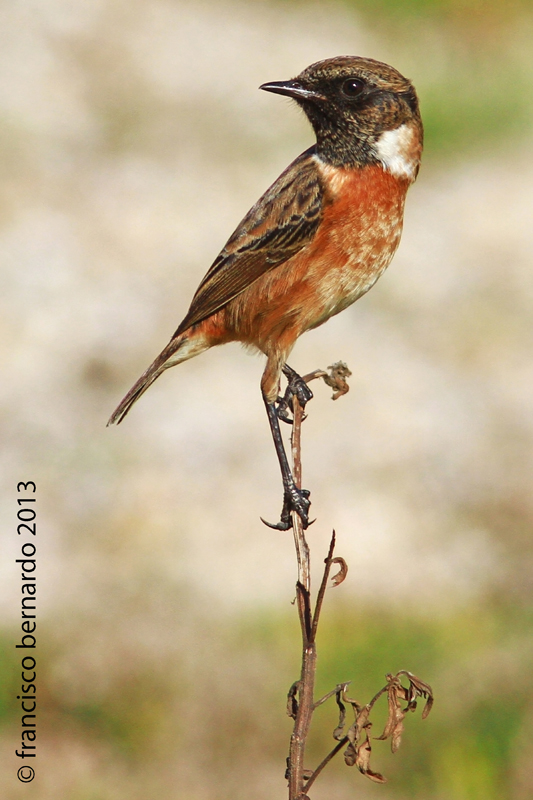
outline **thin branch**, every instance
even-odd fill
[[[351,681],[345,683],[339,684],[332,690],[329,692],[319,700],[314,703],[314,707],[315,709],[322,704],[332,697],[337,694],[338,691],[345,691],[347,687],[351,682]]]
[[[332,562],[336,539],[335,531],[333,531],[330,543],[328,555],[325,560],[325,567],[321,584],[317,597],[312,625],[311,636],[311,641],[315,641],[317,628],[321,609],[326,589]]]
[[[323,760],[314,771],[311,776],[305,784],[303,791],[306,793],[310,787],[314,782],[320,773],[336,754],[341,750],[343,746],[347,744],[349,740],[348,736],[344,736]]]
[[[289,777],[289,800],[296,800],[301,796],[304,779],[304,761],[306,742],[312,718],[314,686],[316,667],[316,648],[310,640],[312,625],[310,602],[310,555],[301,519],[297,513],[293,511],[292,516],[294,538],[298,564],[297,601],[302,637],[302,661],[301,674],[298,689],[298,703],[290,745],[288,779]],[[294,480],[297,487],[301,488],[302,471],[301,466],[301,427],[303,416],[303,411],[297,396],[293,396],[293,421],[291,441]]]
[[[319,378],[324,378],[328,377],[328,373],[326,371],[319,369],[314,370],[314,371],[303,376],[303,380],[308,383],[312,380]]]
[[[378,691],[376,694],[367,705],[370,711],[372,709],[374,705],[377,701],[383,694],[387,692],[388,688],[388,685]]]
[[[311,635],[312,629],[310,600],[310,594],[302,584],[299,581],[296,586],[297,596],[297,603],[301,627],[304,648],[312,642]]]
[[[305,536],[301,518],[298,513],[292,511],[293,532],[296,550],[298,566],[298,581],[305,589],[309,594],[310,590],[310,557],[308,545]],[[291,439],[291,443],[293,467],[293,476],[297,488],[301,488],[302,478],[301,453],[301,427],[303,416],[303,411],[298,399],[295,395],[293,398],[293,422]]]

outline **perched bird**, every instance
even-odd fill
[[[168,344],[130,390],[109,419],[109,423],[119,423],[141,395],[163,371],[220,344],[236,340],[256,348],[267,356],[261,387],[282,473],[284,498],[280,522],[271,527],[286,529],[292,527],[291,511],[300,515],[305,528],[308,524],[309,492],[295,486],[282,441],[278,419],[286,417],[287,404],[279,395],[282,371],[289,381],[289,393],[296,393],[303,406],[313,394],[286,362],[298,337],[349,306],[371,288],[391,261],[400,241],[406,192],[417,176],[422,151],[423,129],[414,85],[391,66],[368,58],[342,56],[314,63],[292,80],[266,83],[259,88],[293,98],[307,115],[316,135],[316,143],[294,160],[244,217],[199,285],[189,310]]]

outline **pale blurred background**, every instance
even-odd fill
[[[389,777],[387,786],[375,786],[339,760],[315,785],[312,799],[527,800],[533,795],[533,606],[532,388],[533,240],[533,7],[527,0],[394,0],[327,2],[184,2],[180,0],[3,0],[0,5],[1,193],[0,197],[2,490],[1,641],[2,797],[42,800],[230,800],[285,798],[283,771],[291,726],[284,709],[286,691],[298,674],[300,648],[293,599],[295,576],[292,536],[265,529],[258,516],[276,520],[282,504],[278,469],[259,390],[262,361],[233,345],[214,350],[165,374],[117,429],[104,426],[114,406],[174,332],[201,277],[248,208],[294,157],[313,142],[311,130],[293,103],[256,90],[261,82],[291,78],[312,61],[346,53],[386,60],[415,81],[428,134],[423,170],[409,196],[402,245],[388,273],[361,302],[298,342],[290,363],[302,373],[344,359],[353,371],[350,394],[332,404],[330,390],[317,384],[304,431],[304,485],[312,489],[314,525],[309,533],[315,567],[320,568],[333,527],[350,570],[347,582],[328,596],[319,645],[319,690],[352,678],[351,694],[366,703],[391,671],[410,669],[432,684],[438,700],[428,721],[409,717],[403,748],[392,758],[385,743],[375,742],[372,766]],[[15,486],[22,479],[38,483],[38,629],[39,697],[37,778],[27,787],[16,780],[20,734],[19,678],[20,588]],[[308,760],[316,763],[331,745],[336,712],[322,707]]]

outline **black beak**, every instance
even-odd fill
[[[307,99],[311,100],[316,99],[321,99],[322,96],[311,90],[304,88],[302,84],[297,80],[270,82],[261,85],[259,88],[263,90],[291,97],[296,100],[302,100]]]

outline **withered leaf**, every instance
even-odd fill
[[[340,361],[334,364],[329,366],[330,374],[321,376],[326,384],[335,390],[332,399],[335,400],[349,391],[349,386],[346,379],[351,376],[352,373],[344,362]]]
[[[396,725],[392,732],[391,737],[391,750],[394,754],[398,749],[401,743],[401,739],[403,732],[404,728],[404,724],[402,720],[399,720]]]
[[[349,703],[352,707],[355,715],[362,709],[360,705],[355,699],[347,697],[346,691],[351,682],[346,682],[344,686],[342,697],[345,703]]]
[[[295,720],[298,710],[298,702],[296,698],[297,693],[300,687],[301,681],[297,681],[292,684],[289,690],[287,697],[287,715]]]
[[[405,674],[408,678],[411,684],[415,686],[421,696],[432,696],[433,694],[432,690],[430,685],[424,682],[419,678],[413,674],[407,671],[403,671],[397,674]]]
[[[422,719],[426,719],[430,712],[434,701],[433,695],[429,696],[422,712]]]
[[[355,763],[361,773],[367,776],[369,779],[379,783],[385,783],[386,779],[379,773],[372,771],[370,767],[370,762],[371,748],[369,734],[371,727],[370,723],[366,724],[367,735],[365,741],[357,747],[356,755],[356,759]]]
[[[371,780],[378,783],[382,784],[387,782],[387,779],[381,774],[368,769],[364,774]]]
[[[403,721],[405,717],[407,709],[402,709],[400,700],[408,700],[407,691],[401,684],[399,680],[396,676],[388,675],[386,679],[390,682],[387,689],[388,701],[388,718],[381,736],[375,738],[379,740],[385,740],[391,736],[391,748],[392,752],[396,752],[401,742],[401,738],[403,731]]]
[[[333,587],[340,585],[346,578],[348,570],[348,566],[345,560],[341,557],[334,557],[331,562],[333,564],[338,564],[340,568],[338,572],[331,578]]]
[[[370,711],[370,707],[367,705],[362,708],[357,712],[356,719],[352,726],[348,729],[347,735],[351,743],[355,745],[357,744],[361,736],[362,730],[371,726],[372,725],[368,721]]]
[[[333,738],[338,741],[342,739],[343,737],[344,728],[346,715],[346,709],[341,699],[341,695],[345,688],[345,685],[341,685],[336,693],[336,701],[339,708],[339,721],[337,726],[333,732]]]
[[[355,764],[357,757],[357,753],[355,747],[350,741],[344,754],[344,759],[347,766],[352,766]]]
[[[396,677],[403,674],[409,679],[408,702],[408,708],[414,710],[416,707],[416,703],[417,697],[422,697],[427,700],[422,713],[422,719],[426,718],[430,712],[434,701],[432,687],[410,672],[403,670],[398,673]]]

